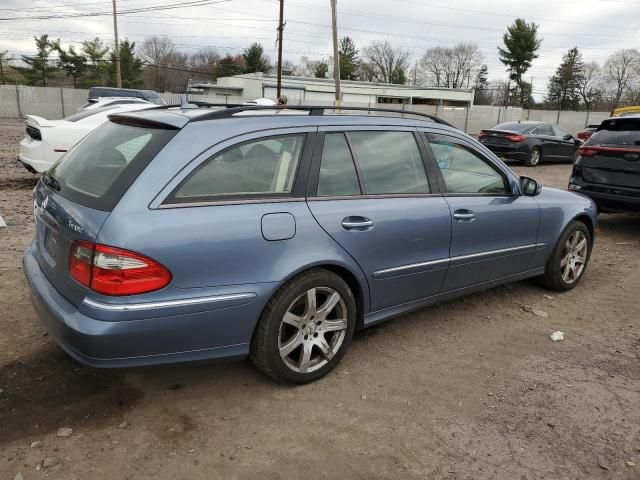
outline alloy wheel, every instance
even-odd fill
[[[308,290],[292,302],[281,321],[278,337],[278,348],[281,359],[288,368],[298,373],[310,373],[323,367],[336,355],[344,341],[348,325],[348,310],[345,302],[337,291],[328,287],[315,287]]]
[[[580,277],[586,265],[588,252],[588,240],[586,235],[582,230],[577,230],[570,235],[565,244],[560,265],[562,278],[565,283],[572,284],[576,282]]]
[[[540,159],[540,151],[536,148],[535,148],[531,151],[530,156],[530,164],[532,165],[536,165],[539,163]]]

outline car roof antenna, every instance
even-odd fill
[[[180,107],[182,109],[197,109],[199,108],[198,105],[192,104],[188,102],[187,96],[186,94],[182,96],[182,99]]]

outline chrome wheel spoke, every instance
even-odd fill
[[[292,326],[298,329],[300,329],[302,324],[302,317],[300,317],[294,314],[289,311],[287,311],[284,316],[282,322]]]
[[[575,258],[575,262],[579,264],[584,265],[586,262],[586,258],[582,256],[576,256]]]
[[[316,297],[316,289],[312,288],[306,292],[306,311],[305,313],[307,317],[311,315],[315,315],[317,307],[316,302],[317,302]]]
[[[587,244],[587,240],[586,238],[582,238],[577,244],[574,248],[574,251],[577,253],[581,252]]]
[[[560,264],[561,268],[567,267],[566,266],[569,260],[569,256],[567,253],[562,259]]]
[[[331,348],[329,344],[323,335],[321,335],[317,340],[316,344],[327,361],[331,360],[333,357],[334,353]]]
[[[347,319],[335,319],[333,320],[326,320],[323,324],[323,331],[328,332],[346,330],[347,326]]]
[[[317,317],[322,320],[326,319],[326,318],[331,312],[341,299],[340,295],[336,292],[329,296],[319,309],[317,311]]]
[[[291,353],[303,343],[303,335],[299,330],[293,337],[280,347],[280,356],[284,358],[291,354]]]
[[[306,373],[311,363],[312,345],[310,342],[304,342],[303,345],[302,356],[301,354],[300,362],[298,367],[301,373]]]

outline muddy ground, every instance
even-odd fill
[[[359,333],[346,357],[333,373],[314,384],[298,387],[275,384],[256,371],[248,361],[102,371],[80,366],[62,353],[44,333],[31,306],[21,267],[21,254],[33,232],[30,194],[36,179],[14,162],[23,125],[0,120],[0,212],[10,226],[0,231],[0,479],[12,479],[20,472],[24,479],[131,479],[154,478],[224,479],[355,478],[496,479],[640,479],[640,324],[638,313],[640,282],[640,216],[618,214],[600,216],[600,231],[589,268],[579,288],[564,294],[549,292],[531,282],[521,282],[422,310]],[[545,184],[565,188],[571,166],[559,164],[516,170],[536,177]],[[564,342],[552,342],[548,336],[557,329],[566,332]],[[73,428],[69,437],[57,437],[58,428]],[[549,313],[547,317],[533,315],[531,308]]]

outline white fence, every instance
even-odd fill
[[[455,107],[423,105],[363,104],[355,104],[351,106],[392,108],[400,111],[409,110],[437,115],[460,129],[474,135],[484,128],[489,128],[503,121],[537,120],[560,125],[570,132],[576,134],[589,124],[597,124],[609,116],[609,112],[590,112],[539,110],[528,110],[517,107],[509,107],[489,106]],[[28,114],[38,115],[48,119],[60,119],[75,112],[87,102],[88,90],[51,87],[32,87],[16,85],[0,85],[0,118],[21,118]],[[239,103],[249,100],[241,97],[220,95],[212,96],[190,95],[189,100],[217,103]],[[180,104],[184,94],[162,93],[162,97],[170,104]]]

